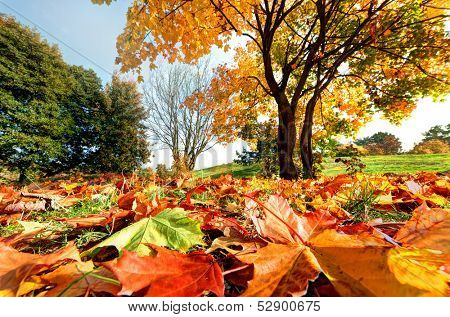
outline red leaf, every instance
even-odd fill
[[[194,194],[200,194],[206,191],[207,189],[206,185],[204,184],[197,186],[194,188],[190,190],[186,193],[186,198],[185,200],[186,204],[191,204],[191,196]]]
[[[123,254],[118,260],[104,263],[115,274],[122,284],[122,289],[119,295],[130,295],[136,292],[143,292],[144,296],[155,297],[191,297],[200,296],[207,291],[211,291],[218,296],[224,296],[224,282],[221,269],[211,256],[202,252],[197,252],[189,254],[183,254],[175,251],[171,251],[161,247],[150,245],[157,252],[157,256],[150,256],[140,257],[136,253],[123,250]]]

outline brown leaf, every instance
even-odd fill
[[[116,208],[112,208],[111,210],[103,212],[99,214],[95,214],[84,217],[66,218],[57,218],[54,220],[62,221],[75,227],[76,228],[86,228],[96,226],[105,226],[120,219],[124,218],[130,215],[133,212],[130,210],[123,210]]]
[[[257,244],[250,242],[246,242],[240,243],[235,240],[228,240],[227,245],[223,239],[213,247],[220,247],[219,244],[229,250],[233,250],[236,246],[241,245],[243,250],[233,252],[238,259],[245,263],[254,265],[254,274],[253,279],[249,281],[247,289],[241,296],[257,297],[276,296],[282,297],[289,296],[301,296],[306,293],[309,281],[314,281],[320,273],[320,267],[307,246],[291,244],[287,245],[270,243],[262,248],[256,248]]]
[[[35,201],[30,201],[28,202],[22,201],[6,206],[4,210],[4,213],[8,214],[25,212],[32,211],[45,211],[46,209],[46,201],[44,200],[39,200]]]

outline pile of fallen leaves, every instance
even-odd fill
[[[273,179],[235,179],[228,175],[217,179],[184,179],[164,181],[154,177],[107,175],[93,179],[75,179],[44,182],[20,188],[0,184],[0,295],[7,296],[319,296],[448,296],[450,279],[450,213],[448,199],[450,192],[449,175],[424,173],[415,175],[392,176],[345,175],[293,182]]]

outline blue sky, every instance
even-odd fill
[[[117,53],[115,45],[117,36],[121,33],[126,21],[126,12],[131,0],[121,0],[114,2],[109,6],[100,6],[92,4],[90,0],[0,0],[0,12],[15,16],[21,23],[34,27],[33,22],[43,28],[37,30],[50,42],[58,44],[66,61],[71,64],[80,65],[94,69],[105,82],[109,81],[112,72],[117,68],[114,62]],[[52,35],[95,62],[103,68],[100,68],[62,44],[41,29],[46,30]],[[13,8],[17,13],[6,6]]]
[[[81,65],[95,70],[105,83],[109,81],[112,72],[118,68],[115,64],[116,50],[116,39],[125,25],[127,9],[132,0],[119,0],[114,2],[109,6],[104,5],[100,6],[92,4],[90,0],[0,0],[0,12],[15,16],[21,23],[34,27],[33,23],[39,25],[42,29],[37,29],[49,42],[58,44],[66,61],[71,64]],[[428,99],[421,100],[410,118],[408,118],[399,126],[392,125],[378,117],[361,130],[357,137],[368,136],[379,131],[384,131],[392,133],[399,137],[405,150],[411,149],[422,137],[422,133],[429,129],[433,125],[450,123],[450,97],[443,103],[434,103]],[[226,146],[216,146],[209,152],[204,154],[198,161],[197,167],[211,166],[231,161],[235,156],[236,150],[241,150],[243,144],[239,142]],[[214,65],[230,59],[230,55],[214,49],[211,60]],[[170,162],[170,155],[164,151],[156,151],[152,166],[158,162]],[[56,40],[52,36],[56,37],[100,66],[97,66]],[[52,35],[45,33],[42,28]]]

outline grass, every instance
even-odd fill
[[[367,165],[363,172],[370,173],[411,173],[424,171],[437,172],[445,172],[450,171],[450,154],[402,154],[398,155],[390,155],[370,156],[362,157],[362,161]],[[195,171],[194,175],[197,177],[207,177],[216,178],[224,174],[230,174],[234,177],[240,178],[245,177],[251,177],[259,173],[261,169],[259,165],[255,164],[247,166],[243,166],[235,163],[228,163],[230,164],[221,165],[201,170]],[[335,163],[333,158],[326,158],[324,174],[330,176],[346,173],[343,165],[339,163]]]
[[[51,219],[56,218],[70,218],[81,217],[89,215],[96,214],[109,209],[115,204],[117,199],[116,195],[100,195],[94,199],[85,199],[79,202],[75,205],[69,208],[64,208],[44,213],[43,217]]]
[[[412,215],[401,211],[395,211],[395,212],[383,210],[376,210],[376,204],[378,197],[376,193],[376,188],[369,182],[361,181],[356,183],[341,197],[345,202],[342,208],[347,211],[353,216],[354,221],[359,222],[366,222],[373,219],[381,218],[385,221],[407,221]]]

